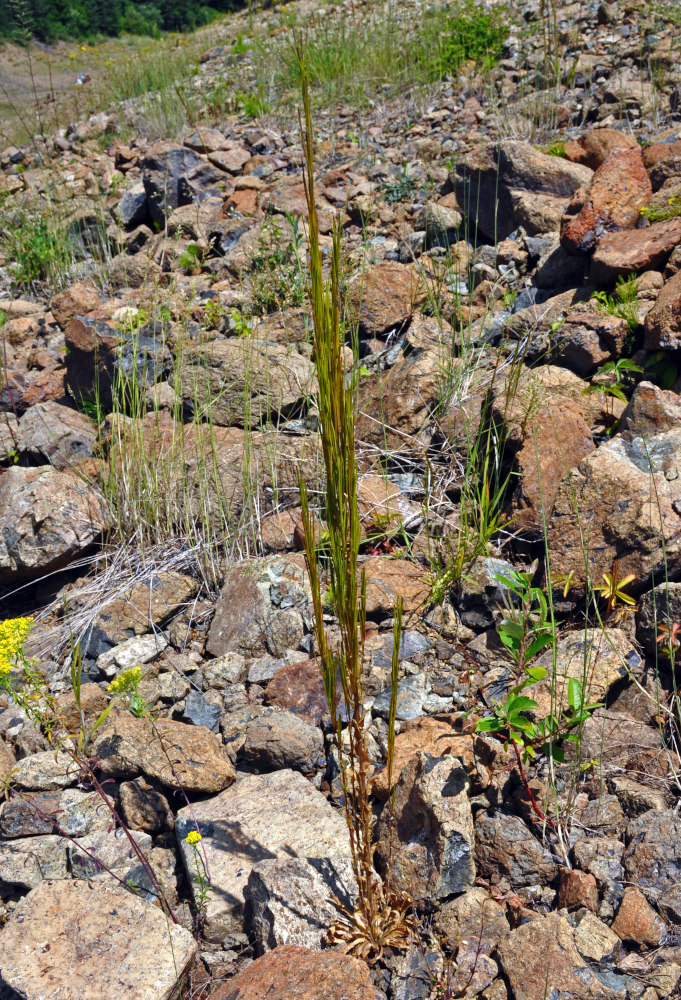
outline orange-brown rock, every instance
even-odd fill
[[[643,162],[649,174],[651,180],[653,191],[658,191],[667,182],[672,179],[681,178],[681,140],[669,143],[654,143],[643,150]]]
[[[560,401],[547,405],[531,416],[525,428],[524,440],[514,459],[519,476],[511,504],[514,531],[541,536],[545,517],[550,513],[559,486],[565,475],[595,448],[589,426],[576,405],[568,401]]]
[[[605,234],[599,242],[592,259],[591,276],[596,285],[612,285],[619,276],[624,276],[652,269],[661,269],[672,250],[681,242],[681,217],[657,223],[645,228],[622,232]]]
[[[265,703],[284,709],[305,719],[314,725],[318,725],[328,710],[323,680],[318,662],[314,658],[286,665],[277,670],[265,689]]]
[[[86,314],[98,308],[101,303],[100,295],[91,284],[78,282],[54,297],[51,304],[51,310],[58,324],[63,328],[73,316]]]
[[[371,982],[368,966],[363,962],[342,953],[331,951],[314,951],[300,946],[286,945],[268,952],[235,976],[211,995],[213,1000],[301,1000],[378,1000],[380,994]]]
[[[643,946],[658,947],[666,931],[666,926],[664,921],[648,902],[642,892],[634,886],[630,886],[626,889],[616,916],[612,924],[612,928],[623,941],[629,941]]]
[[[430,594],[429,572],[425,567],[406,560],[380,556],[370,556],[360,564],[366,575],[367,601],[367,613],[371,615],[376,614],[391,614],[395,607],[398,596],[402,596],[405,612],[414,612],[426,605]]]
[[[648,313],[645,320],[645,340],[644,345],[647,350],[677,350],[681,345],[681,271],[677,271],[665,284],[661,290],[653,307]]]
[[[641,209],[650,204],[652,189],[639,148],[633,149],[616,149],[609,154],[595,173],[590,183],[575,194],[568,204],[561,222],[561,243],[568,252],[576,254],[588,253],[595,249],[600,239],[608,232],[633,229],[641,223]]]
[[[432,440],[431,416],[439,396],[442,378],[442,367],[437,351],[415,350],[401,358],[385,373],[364,378],[360,384],[358,405],[359,411],[356,423],[356,439],[364,451],[366,464],[371,465],[382,452],[414,450],[421,454]]]
[[[414,312],[425,300],[425,290],[422,279],[416,267],[395,262],[387,261],[371,267],[349,282],[348,295],[350,307],[367,333],[379,336],[390,330],[403,327]]]
[[[561,869],[560,876],[558,898],[558,907],[570,909],[581,907],[585,907],[595,913],[598,907],[598,890],[595,877],[591,874],[575,869]]]
[[[595,128],[577,141],[582,151],[582,158],[576,162],[583,162],[593,170],[597,170],[608,156],[616,149],[638,149],[638,144],[633,136],[627,133],[608,128]],[[566,144],[566,153],[568,145],[572,148],[572,143]],[[573,159],[573,155],[568,158]]]

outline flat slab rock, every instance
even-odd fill
[[[356,959],[336,952],[311,951],[304,947],[284,946],[267,953],[234,977],[212,995],[212,1000],[270,1000],[275,997],[279,1000],[367,1000],[380,1000],[382,995],[371,982],[368,965]]]
[[[246,776],[218,796],[178,811],[175,827],[185,866],[191,875],[195,870],[194,852],[186,842],[187,833],[199,826],[213,890],[207,904],[205,933],[209,940],[220,940],[228,933],[241,932],[243,928],[244,891],[253,867],[262,861],[280,858],[346,858],[350,856],[347,828],[342,812],[335,810],[322,795],[298,771],[282,770],[271,774]]]
[[[125,889],[72,880],[52,881],[44,880],[20,902],[0,934],[0,984],[8,986],[26,1000],[100,1000],[104,997],[125,997],[129,1000],[165,1000],[175,993],[177,981],[195,956],[197,946],[189,932],[167,920],[161,910],[144,902]]]

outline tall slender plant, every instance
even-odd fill
[[[341,314],[340,285],[341,224],[334,226],[330,276],[324,276],[314,189],[314,143],[309,92],[309,76],[305,40],[300,36],[294,44],[302,83],[303,117],[301,128],[304,157],[304,180],[308,211],[309,241],[309,272],[308,293],[313,315],[314,343],[319,388],[318,401],[322,447],[326,471],[325,512],[328,529],[327,553],[330,597],[339,623],[340,643],[332,649],[324,627],[324,602],[317,556],[313,518],[304,482],[300,484],[305,536],[305,553],[312,594],[319,661],[336,741],[354,871],[359,890],[355,911],[343,910],[343,917],[331,930],[332,939],[343,942],[346,950],[370,959],[377,957],[385,946],[400,947],[408,942],[412,927],[409,901],[384,890],[373,866],[374,817],[370,798],[372,770],[369,754],[363,679],[364,642],[366,611],[366,585],[364,572],[357,569],[361,534],[357,498],[357,469],[355,453],[355,413],[358,379],[357,365],[346,375],[343,352],[346,330]],[[347,732],[344,739],[338,701],[339,681],[347,720]],[[390,713],[393,732],[388,749],[394,746],[394,712]],[[393,638],[399,649],[399,624]],[[393,670],[393,687],[397,679]]]

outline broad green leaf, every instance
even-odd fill
[[[546,677],[548,671],[543,667],[537,666],[535,667],[530,667],[526,668],[526,672],[532,683],[538,682]]]
[[[578,711],[582,707],[583,699],[583,692],[581,683],[577,679],[571,678],[568,684],[568,704],[574,711]]]

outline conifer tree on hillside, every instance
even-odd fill
[[[207,22],[214,12],[230,10],[238,4],[233,0],[206,0],[202,3],[195,0],[0,0],[0,36],[22,42],[31,36],[48,43],[60,38],[82,39],[98,36],[114,36],[124,32],[148,34],[161,30],[176,31],[192,29]]]

